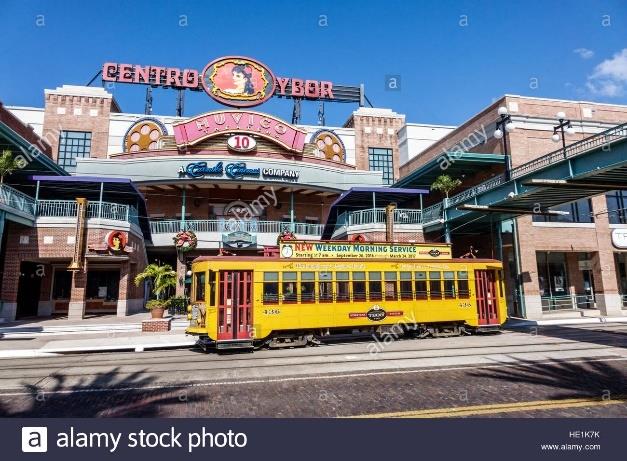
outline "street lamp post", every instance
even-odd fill
[[[553,131],[552,140],[558,143],[561,137],[562,142],[564,157],[566,157],[566,149],[565,134],[574,134],[576,130],[572,127],[571,120],[567,120],[564,112],[561,111],[556,114],[559,124],[553,127],[554,133]],[[557,133],[559,129],[561,136]]]
[[[506,180],[510,180],[510,173],[512,165],[507,142],[507,133],[510,133],[515,130],[515,124],[513,123],[506,107],[502,106],[497,110],[500,117],[496,122],[496,128],[494,132],[494,137],[497,139],[503,139],[503,152],[506,158]]]

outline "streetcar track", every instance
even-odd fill
[[[457,354],[453,356],[445,356],[435,355],[427,356],[393,357],[359,360],[357,356],[364,353],[356,354],[356,360],[348,360],[324,362],[282,363],[274,363],[260,364],[252,369],[260,370],[291,367],[317,365],[324,366],[343,365],[357,363],[361,364],[374,363],[389,363],[394,361],[417,360],[444,359],[456,357],[473,357],[489,359],[491,355],[505,355],[513,357],[523,354],[562,353],[582,351],[591,348],[572,348],[556,350],[552,349],[514,352],[496,352],[485,354]],[[196,366],[192,368],[158,368],[140,369],[141,364],[136,364],[132,369],[116,371],[115,377],[120,378],[141,372],[147,374],[154,374],[158,375],[191,372],[205,372],[235,374],[233,370],[246,370],[252,368],[242,365],[234,366],[231,362],[230,366],[200,368]],[[115,365],[108,365],[105,371],[73,372],[60,374],[65,379],[76,379],[80,377],[101,375],[115,370]],[[0,382],[19,379],[25,380],[39,378],[35,376],[5,377],[0,378]],[[39,383],[48,378],[53,379],[54,374],[49,373],[36,382]],[[602,346],[591,349],[598,352],[611,348]],[[611,354],[606,357],[616,358],[616,354]],[[559,363],[560,359],[549,359]],[[518,359],[518,364],[525,359]]]
[[[64,354],[58,357],[36,358],[29,358],[29,363],[22,366],[13,364],[9,369],[13,370],[33,368],[39,362],[46,364],[53,362],[62,363],[53,367],[63,366],[65,359],[70,366],[78,355],[86,365],[94,365],[99,366],[108,356],[117,363],[122,365],[126,362],[138,359],[136,354],[142,354],[142,363],[150,363],[154,359],[158,360],[163,357],[153,357],[157,355],[163,355],[163,351],[146,351],[142,352],[126,351],[115,352]],[[314,357],[322,355],[331,356],[368,352],[339,351],[329,350],[328,353],[317,354],[313,351],[322,348],[331,348],[335,346],[365,345],[366,346],[375,343],[373,341],[353,342],[325,344],[316,348],[303,348],[285,349],[281,351],[261,350],[245,357],[232,354],[219,355],[210,353],[205,355],[210,362],[217,362],[226,360],[249,361],[255,361],[260,359],[299,358]],[[449,344],[431,348],[386,351],[382,353],[396,352],[437,351],[453,351],[459,349],[478,349],[492,347],[525,347],[559,345],[569,344],[582,342],[589,343],[589,339],[601,339],[596,336],[586,337],[578,336],[576,341],[566,338],[557,338],[553,341],[526,343],[468,345],[461,347],[454,344]],[[204,355],[197,350],[187,349],[179,353],[179,350],[173,349],[168,352],[168,361],[174,361],[178,359],[198,358]],[[313,352],[287,356],[289,352],[297,350]],[[604,344],[605,347],[622,347],[622,340],[616,344]],[[396,340],[393,344],[399,344],[415,340],[404,339],[400,341]],[[5,358],[6,362],[17,358]],[[151,358],[144,355],[149,353]],[[128,356],[120,359],[121,355]],[[611,343],[611,341],[604,340],[604,342]],[[5,367],[0,367],[1,372]],[[538,337],[543,335],[533,335]]]
[[[111,393],[118,392],[159,390],[168,389],[199,388],[217,386],[225,386],[265,384],[284,382],[299,382],[311,380],[325,380],[359,378],[403,374],[413,374],[473,370],[509,368],[516,368],[521,364],[517,363],[504,363],[485,365],[461,365],[446,367],[418,368],[412,368],[400,370],[378,369],[365,371],[319,375],[309,375],[274,377],[238,380],[222,380],[201,382],[197,381],[190,381],[183,383],[159,383],[148,386],[135,386],[100,388],[63,389],[43,390],[46,395],[92,393]],[[534,362],[534,366],[547,365],[582,363],[586,364],[600,362],[612,362],[627,361],[627,357],[602,357],[604,358],[583,359],[549,360]],[[25,396],[32,397],[32,392],[2,392],[14,390],[19,388],[12,388],[8,389],[0,389],[0,398],[9,397]]]
[[[302,354],[286,354],[299,349],[289,349],[280,354],[275,351],[259,351],[252,355],[245,356],[232,354],[224,355],[207,355],[208,360],[202,361],[209,364],[223,362],[255,363],[264,360],[287,360],[342,356],[349,355],[370,355],[370,351],[334,351],[315,353],[313,349],[302,349],[313,352]],[[568,340],[536,343],[481,345],[460,347],[455,346],[421,349],[409,349],[383,350],[378,354],[409,353],[448,352],[487,349],[551,347],[556,346],[556,351],[585,349],[619,348],[615,345],[609,344],[591,345],[586,344],[579,347],[564,349],[558,347],[565,345],[575,345],[579,343]],[[162,353],[156,352],[160,356],[145,357],[138,357],[135,352],[128,352],[124,354],[135,354],[122,359],[118,356],[114,356],[107,361],[114,362],[115,366],[135,365],[138,358],[141,359],[142,364],[158,366],[164,364],[170,364],[180,359],[188,360],[203,357],[202,353],[191,351],[187,351],[183,354],[168,355],[166,359]],[[85,366],[106,367],[113,365],[103,361],[99,354],[73,354],[69,356],[58,357],[59,361],[47,359],[43,364],[50,364],[50,367],[37,367],[42,370],[49,369],[62,369],[69,366],[73,368]],[[34,369],[38,364],[27,365],[17,365],[0,369],[0,373],[4,371],[12,371]],[[82,359],[80,364],[76,364],[77,355]],[[548,352],[548,349],[537,352]],[[201,362],[194,360],[195,365]],[[426,356],[432,358],[436,356]]]

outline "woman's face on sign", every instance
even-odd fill
[[[234,84],[238,87],[243,87],[245,83],[245,78],[243,73],[242,72],[234,71],[232,74]]]

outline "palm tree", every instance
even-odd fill
[[[430,189],[432,190],[440,191],[445,194],[446,199],[448,200],[450,192],[451,192],[463,183],[458,179],[454,179],[447,175],[439,175],[431,185]]]
[[[0,184],[2,184],[4,180],[4,177],[10,174],[15,170],[19,168],[19,164],[13,156],[12,152],[9,150],[4,150],[0,156]]]
[[[137,287],[146,280],[150,280],[152,283],[152,292],[158,301],[164,292],[168,289],[176,286],[176,273],[169,264],[162,265],[154,264],[148,264],[144,270],[135,277],[134,282]]]

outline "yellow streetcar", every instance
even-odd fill
[[[262,347],[291,347],[317,343],[326,336],[341,333],[363,333],[384,334],[390,331],[404,331],[419,337],[432,336],[449,336],[475,332],[499,330],[507,316],[501,261],[481,259],[452,259],[450,245],[385,243],[288,241],[280,242],[278,256],[203,256],[193,260],[191,298],[187,334],[198,336],[201,346],[221,349]]]

